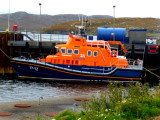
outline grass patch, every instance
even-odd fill
[[[62,113],[54,117],[56,120],[77,120],[78,116],[78,114],[73,111],[74,110],[69,109],[62,112]]]
[[[143,85],[140,83],[132,84],[132,83],[124,87],[123,83],[115,82],[114,83],[110,83],[107,87],[108,88],[106,91],[102,92],[97,96],[93,96],[88,102],[84,102],[84,103],[81,107],[80,112],[75,112],[71,110],[66,110],[64,111],[60,114],[54,117],[53,120],[104,120],[145,120],[156,117],[156,116],[160,115],[160,86],[157,86],[153,88],[150,88],[148,84]]]

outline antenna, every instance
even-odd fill
[[[78,13],[79,21],[81,20],[81,25],[76,25],[75,27],[79,28],[78,29],[78,34],[84,36],[85,35],[85,31],[84,20],[83,22],[84,18],[84,15],[83,14],[81,15],[82,19],[80,19],[80,15]],[[86,18],[85,17],[85,19],[86,19]]]
[[[82,25],[80,26],[83,26],[83,13],[82,16]]]
[[[92,16],[90,16],[90,24],[91,26],[91,22]]]
[[[89,16],[86,16],[86,21],[85,19],[86,25],[85,23],[86,27],[88,27],[90,26],[90,22],[89,18],[90,20]]]
[[[81,20],[80,17],[79,13],[78,16],[79,22]]]

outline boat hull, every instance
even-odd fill
[[[142,70],[138,69],[117,68],[113,67],[100,67],[94,66],[96,67],[90,66],[86,66],[70,65],[66,65],[54,64],[36,61],[34,60],[18,60],[12,59],[11,62],[15,70],[19,77],[36,78],[46,79],[57,80],[64,80],[83,81],[97,80],[104,81],[122,81],[126,82],[131,81],[140,81],[141,79]]]

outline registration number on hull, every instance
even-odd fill
[[[38,71],[38,67],[30,66],[29,65],[29,69],[32,70]]]

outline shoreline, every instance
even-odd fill
[[[84,102],[78,101],[73,100],[76,98],[91,98],[93,94],[87,94],[89,95],[85,95],[73,96],[65,97],[47,98],[41,99],[41,98],[38,100],[29,100],[23,101],[5,102],[0,102],[0,113],[7,112],[13,114],[10,116],[0,116],[0,120],[34,120],[39,117],[42,118],[52,118],[44,114],[51,113],[55,113],[60,112],[66,109],[73,109],[73,104],[75,104],[75,102],[78,106]],[[14,106],[17,104],[26,104],[31,105],[31,107],[25,108],[19,108]]]

